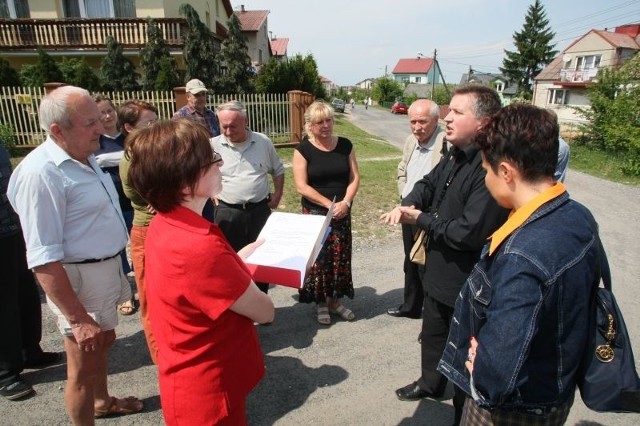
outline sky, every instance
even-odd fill
[[[533,0],[322,0],[230,0],[235,11],[243,4],[246,10],[269,10],[268,27],[273,37],[289,38],[288,56],[313,54],[320,74],[340,86],[353,85],[367,78],[376,78],[392,71],[400,58],[416,58],[419,53],[432,58],[436,49],[438,62],[447,83],[459,83],[462,76],[471,66],[475,72],[498,73],[504,57],[504,49],[513,50],[513,33],[522,29],[527,11]],[[561,51],[577,38],[592,29],[612,29],[620,25],[640,22],[640,0],[542,0],[551,29],[556,33],[554,41],[557,50]]]

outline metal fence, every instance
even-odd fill
[[[238,100],[246,105],[251,129],[266,134],[276,143],[288,142],[292,140],[291,125],[291,101],[288,94],[239,94],[235,95],[209,95],[209,106],[218,105],[232,99]],[[0,123],[11,127],[15,133],[18,146],[29,147],[38,145],[45,139],[46,133],[40,128],[38,120],[38,110],[40,102],[45,93],[44,87],[0,87]],[[160,119],[169,119],[177,109],[174,91],[118,91],[102,93],[111,99],[116,107],[125,101],[131,99],[143,100],[157,106]]]

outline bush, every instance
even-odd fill
[[[13,156],[15,152],[17,142],[17,138],[14,130],[10,125],[0,124],[0,141],[3,147]]]

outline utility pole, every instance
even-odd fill
[[[433,58],[434,66],[437,67],[437,74],[440,78],[442,81],[443,85],[448,97],[450,94],[446,83],[441,69],[437,60],[437,49],[434,49],[434,54]],[[436,70],[434,67],[434,77],[432,81],[431,100],[433,100],[435,95],[435,82]]]
[[[432,100],[434,99],[435,87],[436,73],[436,69],[435,67],[436,65],[439,71],[439,66],[437,60],[437,49],[434,49],[433,59],[434,69],[432,81],[432,87],[430,99]]]

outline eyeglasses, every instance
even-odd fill
[[[221,154],[214,151],[213,154],[213,159],[209,163],[204,166],[203,165],[203,169],[207,170],[212,166],[219,162],[223,161],[222,155]]]

